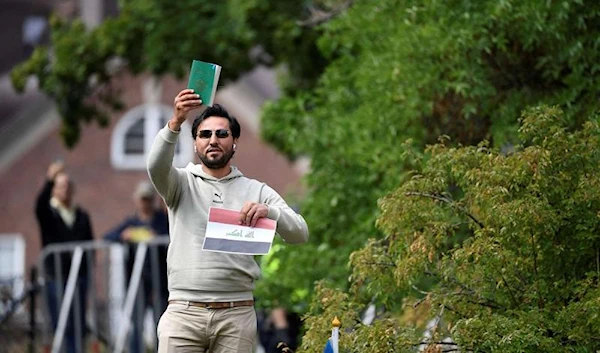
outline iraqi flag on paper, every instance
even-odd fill
[[[255,255],[263,255],[269,252],[274,238],[276,226],[276,221],[266,218],[259,218],[255,227],[251,227],[239,224],[240,212],[234,210],[212,207],[209,210],[209,214],[204,241],[202,249],[207,251],[211,251],[236,254]]]

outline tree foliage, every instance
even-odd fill
[[[418,337],[419,328],[404,317],[393,316],[401,309],[425,306],[421,316],[440,319],[445,323],[434,329],[430,342],[440,342],[449,335],[462,350],[477,352],[596,352],[600,347],[600,173],[600,118],[595,115],[578,130],[569,130],[564,114],[558,109],[541,107],[524,112],[519,134],[521,143],[511,153],[504,153],[484,142],[474,146],[452,147],[442,142],[428,148],[423,166],[398,188],[380,201],[381,214],[377,223],[385,235],[352,254],[352,291],[345,293],[330,289],[322,290],[314,301],[307,338],[328,333],[321,328],[335,315],[341,316],[351,330],[345,339],[349,352],[389,352],[411,352],[424,339]],[[361,325],[355,318],[365,297],[388,307],[389,313],[372,326]],[[324,342],[311,338],[305,341],[305,352],[319,352]],[[331,308],[331,301],[342,302],[343,307]],[[395,293],[401,293],[405,300],[398,303]]]
[[[351,252],[364,244],[367,238],[381,236],[374,226],[378,214],[377,201],[400,184],[413,164],[413,155],[429,143],[435,143],[440,135],[450,136],[452,143],[475,144],[487,139],[493,145],[508,148],[517,141],[517,118],[525,107],[543,103],[561,106],[568,126],[575,127],[597,107],[600,84],[600,20],[600,3],[593,1],[553,1],[539,0],[517,1],[440,1],[380,0],[355,2],[351,8],[323,26],[317,43],[323,54],[330,61],[313,90],[290,94],[267,106],[263,115],[263,135],[291,157],[309,156],[312,170],[307,178],[310,192],[302,208],[311,229],[312,243],[301,248],[285,248],[281,250],[279,271],[272,281],[264,281],[261,287],[273,292],[280,286],[306,288],[316,279],[326,277],[334,280],[343,288],[347,278],[347,258]]]
[[[157,75],[171,74],[181,78],[186,74],[193,58],[221,64],[224,68],[221,82],[226,83],[260,63],[272,65],[288,61],[289,72],[295,79],[286,85],[291,90],[310,86],[325,65],[315,45],[315,30],[297,25],[296,21],[305,16],[306,8],[303,3],[294,1],[236,0],[209,2],[202,0],[187,0],[175,2],[164,0],[122,0],[118,17],[109,19],[94,29],[87,29],[80,20],[66,20],[54,16],[51,20],[51,36],[50,47],[38,47],[27,61],[15,68],[12,73],[13,84],[19,90],[23,90],[28,76],[37,76],[40,89],[56,101],[62,120],[62,137],[68,147],[74,147],[79,140],[81,124],[97,121],[102,127],[107,124],[111,112],[121,107],[120,92],[111,84],[113,79],[124,72],[136,74],[147,72]]]
[[[256,292],[266,303],[303,304],[310,298],[315,279],[327,278],[340,288],[348,286],[348,258],[354,250],[353,265],[362,256],[381,256],[390,233],[386,215],[379,222],[386,235],[374,225],[381,212],[389,212],[389,208],[378,209],[377,201],[405,182],[415,183],[408,171],[441,154],[434,151],[448,147],[435,146],[423,160],[420,151],[444,134],[453,144],[476,145],[485,139],[490,143],[476,147],[499,154],[494,148],[508,150],[519,142],[517,117],[524,108],[542,103],[561,107],[563,126],[576,130],[595,109],[600,88],[600,5],[597,1],[497,0],[325,0],[299,1],[233,0],[210,2],[199,0],[123,0],[120,15],[89,32],[80,22],[52,21],[52,48],[38,48],[27,62],[13,71],[13,83],[22,89],[28,76],[37,75],[42,89],[57,101],[63,120],[63,136],[69,146],[77,142],[80,123],[94,121],[105,123],[110,109],[119,107],[117,95],[110,82],[121,70],[114,71],[115,57],[131,72],[184,75],[193,57],[222,64],[224,80],[234,79],[258,62],[284,68],[280,80],[285,96],[265,106],[262,122],[263,136],[290,158],[309,157],[312,168],[306,179],[309,192],[301,207],[311,230],[311,243],[301,247],[278,246],[263,261],[266,275]],[[403,199],[427,208],[413,213],[414,221],[435,222],[439,232],[456,234],[444,243],[450,248],[472,237],[472,228],[448,209],[437,207],[434,215],[420,194]],[[378,292],[380,301],[401,303],[412,287],[396,288],[398,278],[390,277],[388,268],[374,266],[371,270],[378,281],[371,281],[354,267],[353,286],[367,288],[359,294]],[[439,274],[420,279],[416,284],[427,288],[445,277]],[[438,202],[462,200],[464,189],[456,188],[449,199],[437,194]],[[415,264],[403,269],[408,278],[424,266],[413,257]],[[316,13],[327,14],[324,21],[305,21]],[[438,179],[439,191],[451,185]],[[514,176],[524,173],[515,162]],[[523,211],[534,212],[523,199]],[[486,228],[489,224],[480,216],[475,218]],[[556,224],[543,224],[549,232]],[[457,219],[452,223],[446,222],[451,215]],[[394,198],[387,196],[382,206]]]

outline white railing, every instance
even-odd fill
[[[135,310],[146,310],[147,304],[151,305],[157,317],[165,307],[167,298],[163,295],[166,284],[162,280],[166,274],[161,274],[159,262],[167,260],[158,256],[158,249],[168,246],[169,238],[165,236],[158,236],[148,242],[136,244],[137,248],[135,254],[133,270],[131,274],[125,274],[123,251],[130,245],[105,241],[57,243],[44,247],[39,258],[39,264],[41,283],[50,279],[45,266],[50,258],[54,260],[52,281],[56,282],[55,295],[60,308],[58,319],[53,335],[51,353],[58,353],[65,344],[65,337],[70,315],[75,333],[75,346],[77,352],[84,352],[84,337],[86,330],[86,322],[90,325],[92,333],[107,344],[113,352],[122,353],[131,331],[131,320]],[[82,275],[81,270],[86,263],[88,272],[83,275],[89,283],[87,300],[93,305],[80,305],[77,286],[86,284],[78,283]],[[146,303],[142,298],[142,306],[135,302],[143,284],[144,270],[150,271],[150,288],[143,288],[143,293],[152,293],[152,303]],[[124,302],[122,295],[114,295],[114,286],[110,286],[109,280],[124,282],[127,275],[129,279]],[[117,329],[108,334],[102,334],[100,315],[107,315],[108,328],[114,323],[119,323]],[[69,256],[71,263],[65,285],[62,260],[62,256]],[[103,300],[107,307],[110,301],[119,300],[112,307],[118,309],[99,311],[98,305],[99,300]],[[46,342],[50,341],[50,330],[46,330]],[[143,337],[137,324],[137,337]],[[82,306],[88,315],[79,311]],[[116,266],[114,262],[120,259],[121,263]],[[89,320],[83,323],[82,315]],[[143,265],[150,263],[150,270]],[[110,314],[115,316],[111,321]],[[116,252],[117,256],[111,255]]]

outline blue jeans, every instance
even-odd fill
[[[86,302],[88,281],[86,276],[82,276],[78,278],[74,297],[67,321],[63,343],[67,353],[77,353],[80,351],[85,351],[84,346],[84,340],[86,328],[85,321]],[[58,281],[50,279],[46,283],[45,294],[53,329],[56,331],[60,313],[60,308],[63,298],[58,298],[57,291]],[[79,305],[79,313],[77,321],[75,317],[75,310],[73,310],[75,304]],[[62,287],[63,297],[66,283],[59,283]],[[77,350],[77,345],[78,341],[83,350]]]

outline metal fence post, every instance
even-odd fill
[[[31,285],[29,293],[30,299],[30,313],[29,320],[30,324],[29,341],[29,353],[35,353],[36,322],[36,296],[38,287],[37,284],[37,267],[33,266],[30,272],[30,281]]]
[[[113,353],[119,353],[123,352],[126,340],[129,332],[132,316],[132,314],[139,287],[144,263],[148,246],[145,242],[139,244],[136,252],[133,270],[130,279],[130,284],[127,292],[125,304],[123,310],[123,317]]]
[[[62,302],[60,309],[59,319],[52,346],[52,353],[58,353],[62,345],[70,309],[76,289],[79,271],[81,265],[83,254],[82,248],[78,246],[75,249],[66,288],[65,293],[65,297]],[[79,323],[73,322],[74,326]]]
[[[51,244],[43,248],[36,267],[35,280],[32,272],[32,282],[36,281],[36,287],[33,293],[27,292],[26,297],[31,296],[32,315],[40,308],[44,309],[42,313],[49,315],[46,321],[34,323],[35,317],[30,317],[33,332],[31,332],[32,341],[28,352],[37,352],[36,339],[43,340],[46,353],[54,353],[63,348],[67,323],[70,317],[74,316],[73,324],[77,326],[80,322],[79,318],[87,309],[87,305],[77,305],[79,291],[78,286],[86,284],[78,282],[81,266],[87,263],[87,279],[89,286],[89,296],[85,296],[86,303],[91,302],[91,314],[81,326],[72,328],[79,333],[85,333],[87,321],[91,322],[92,333],[96,339],[106,343],[106,351],[128,351],[125,348],[133,314],[138,312],[133,309],[139,304],[139,314],[144,314],[151,303],[160,315],[159,300],[166,299],[160,296],[162,286],[160,261],[164,261],[154,247],[166,247],[169,243],[169,237],[158,237],[147,243],[138,244],[132,273],[128,274],[130,281],[124,292],[126,298],[112,298],[109,276],[115,272],[108,261],[114,261],[113,256],[108,254],[100,258],[102,265],[95,267],[95,254],[98,249],[110,249],[114,246],[123,247],[123,245],[101,241],[76,242]],[[48,293],[52,292],[53,296],[45,295],[40,296],[41,304],[50,299],[55,299],[58,303],[58,321],[55,328],[48,327],[52,320],[49,314],[49,305],[38,305],[40,301],[33,297],[42,288],[41,294],[46,294],[44,281],[52,280],[57,288],[47,288]],[[150,288],[141,288],[142,273],[149,270],[152,278]],[[147,303],[136,300],[139,295],[153,293],[154,300]],[[74,343],[83,352],[87,345],[78,333]],[[99,295],[101,300],[106,300],[109,310],[97,311]],[[71,258],[71,266],[68,273],[62,270],[63,259]],[[119,321],[113,322],[110,313],[118,305]],[[103,284],[107,294],[106,299],[97,291]],[[99,351],[98,341],[90,344],[92,351]],[[105,335],[102,333],[113,328],[118,328],[114,334]],[[104,269],[104,275],[101,281],[95,271]],[[151,264],[145,271],[145,260],[148,256]],[[39,336],[35,326],[44,328]],[[106,326],[99,316],[106,316]],[[52,264],[52,259],[55,263],[48,268],[44,265]],[[143,316],[138,322],[144,323]],[[111,304],[116,299],[118,304]],[[144,335],[139,335],[143,342]],[[54,269],[54,276],[50,275]]]

